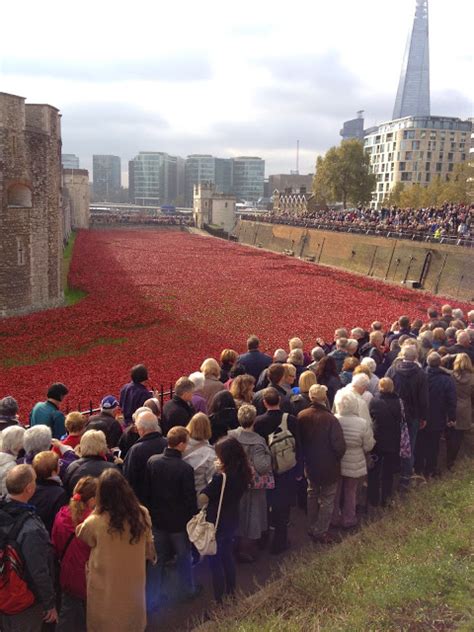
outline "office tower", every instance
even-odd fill
[[[204,182],[215,182],[215,159],[212,155],[202,154],[195,154],[187,156],[185,167],[185,194],[186,206],[192,207],[193,202],[194,185]]]
[[[416,12],[412,28],[410,32],[406,48],[393,115],[393,120],[409,116],[430,116],[430,82],[429,59],[429,33],[428,0],[416,0]]]
[[[256,201],[264,196],[264,183],[265,161],[258,157],[238,157],[232,159],[232,164],[233,192],[239,200],[250,201]]]
[[[93,192],[96,201],[117,201],[120,199],[121,185],[121,161],[120,157],[111,155],[93,155]]]
[[[177,168],[177,158],[164,152],[140,152],[129,164],[129,184],[131,201],[138,205],[149,206],[158,206],[176,204],[178,175]]]
[[[363,110],[357,112],[357,117],[343,123],[343,127],[340,131],[340,135],[343,140],[356,139],[363,141],[364,137],[364,125]]]
[[[232,192],[233,188],[233,182],[232,163],[231,159],[215,158],[215,187],[217,193],[228,194]]]
[[[73,154],[61,154],[61,158],[62,166],[63,169],[79,169],[80,167],[79,158],[77,155]]]

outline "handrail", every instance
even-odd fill
[[[381,229],[382,228],[351,225],[345,225],[342,223],[328,223],[309,219],[303,220],[293,219],[263,218],[247,214],[240,219],[263,223],[301,227],[306,229],[311,228],[319,230],[328,230],[334,232],[341,232],[359,234],[372,234],[379,237],[385,237],[395,239],[409,239],[413,241],[424,241],[431,243],[469,247],[474,247],[474,237],[465,238],[454,235],[443,235],[437,238],[432,234],[426,233],[422,231],[404,231],[399,228]]]
[[[171,399],[173,395],[174,391],[173,387],[174,386],[170,385],[169,390],[165,390],[163,385],[159,385],[161,386],[157,389],[157,397],[160,402],[160,408],[163,409],[165,399]],[[101,408],[99,407],[94,407],[91,399],[89,402],[89,406],[86,410],[81,410],[81,402],[79,399],[77,409],[81,414],[87,417],[99,412],[100,412]],[[65,410],[66,414],[76,409],[70,407],[68,402]],[[155,389],[149,391],[150,395],[150,398],[155,397]]]

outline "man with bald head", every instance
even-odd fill
[[[44,623],[56,623],[58,619],[54,584],[55,570],[53,549],[45,526],[29,502],[36,490],[36,475],[34,469],[29,465],[24,464],[13,467],[6,476],[6,486],[8,495],[0,500],[0,538],[8,537],[13,539],[21,556],[24,566],[24,576],[31,598],[30,605],[16,614],[0,614],[0,629],[6,632],[40,632]]]
[[[143,505],[146,501],[146,490],[145,481],[148,461],[150,457],[156,454],[162,454],[167,445],[166,439],[162,436],[157,416],[150,410],[148,411],[144,410],[136,415],[135,425],[140,438],[128,451],[123,464],[123,473],[133,489],[139,500]]]

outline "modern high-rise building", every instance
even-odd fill
[[[429,56],[429,27],[428,0],[416,0],[416,9],[414,21],[408,38],[393,115],[393,119],[399,119],[408,116],[430,116],[430,79]]]
[[[158,206],[175,204],[177,193],[178,172],[177,167],[178,158],[163,152],[140,152],[137,156],[129,162],[129,180],[130,198],[133,203],[145,206]]]
[[[95,201],[119,201],[121,190],[121,161],[120,157],[111,155],[93,155],[93,192]]]
[[[376,189],[373,194],[372,206],[376,208],[380,207],[396,183],[401,182],[407,186],[417,183],[425,186],[438,177],[445,181],[450,178],[456,164],[468,161],[472,125],[471,121],[452,117],[428,116],[430,117],[406,117],[401,119],[390,121],[370,130],[365,137],[365,147],[370,156],[372,170],[377,180]]]
[[[79,157],[77,155],[73,154],[61,154],[61,158],[62,166],[63,169],[79,169],[80,167]]]
[[[308,175],[290,173],[292,174],[280,174],[270,175],[268,179],[268,190],[269,194],[268,197],[271,197],[276,190],[283,193],[310,193],[312,190],[313,174],[306,174]]]
[[[356,139],[363,141],[364,137],[364,125],[363,110],[357,112],[357,117],[343,123],[343,127],[340,131],[340,135],[343,140]]]
[[[215,158],[215,178],[214,182],[217,193],[228,194],[232,193],[233,187],[233,167],[231,159],[219,158]]]
[[[238,157],[232,159],[233,194],[239,199],[246,201],[256,201],[264,196],[264,183],[265,161],[258,157]]]
[[[203,182],[215,182],[215,159],[212,155],[204,154],[192,154],[187,157],[185,167],[185,198],[187,206],[192,206],[193,202],[194,186]]]

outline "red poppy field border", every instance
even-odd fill
[[[278,347],[286,347],[289,337],[300,335],[309,351],[318,337],[330,338],[337,326],[368,327],[375,318],[387,325],[404,313],[412,318],[424,316],[428,305],[443,303],[443,299],[310,263],[220,240],[181,232],[150,230],[81,231],[77,237],[69,275],[69,285],[87,292],[86,298],[74,305],[0,321],[0,396],[10,394],[19,400],[23,419],[35,401],[43,399],[48,384],[62,380],[70,389],[69,404],[96,402],[105,394],[117,394],[121,385],[127,382],[131,365],[142,362],[149,367],[150,385],[168,384],[181,375],[197,370],[204,357],[217,356],[226,346],[243,352],[248,334],[255,333],[261,338],[263,348],[271,352]],[[451,305],[468,310],[470,305],[450,300]]]

